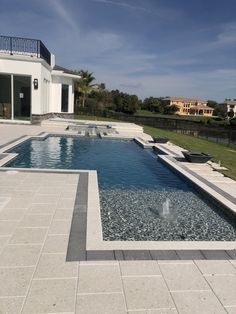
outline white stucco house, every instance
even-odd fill
[[[14,37],[4,36],[0,36],[0,119],[15,121],[20,120],[30,121],[33,123],[37,123],[47,118],[55,116],[64,117],[73,116],[74,110],[74,90],[75,82],[79,80],[80,76],[76,73],[55,64],[55,56],[51,54],[40,40]]]
[[[236,102],[235,98],[234,100],[228,99],[224,99],[226,100],[222,103],[225,105],[225,109],[227,113],[228,116],[229,112],[233,112],[234,115],[231,117],[236,117]]]

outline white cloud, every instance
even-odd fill
[[[58,0],[50,0],[49,3],[50,3],[52,8],[57,15],[59,16],[62,21],[70,27],[73,31],[77,33],[79,30],[77,23],[73,16],[69,11],[67,6],[62,4],[62,1]]]
[[[134,10],[139,10],[150,13],[151,11],[143,7],[132,5],[126,2],[122,2],[109,0],[93,0],[91,1],[103,4],[113,5],[122,7]]]
[[[236,42],[236,23],[230,23],[225,25],[224,24],[223,30],[218,34],[216,44],[224,45],[235,44]]]

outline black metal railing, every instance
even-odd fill
[[[40,40],[24,38],[16,37],[4,36],[0,36],[0,52],[12,54],[10,55],[22,55],[40,58],[44,59],[50,66],[51,64],[51,54],[45,46]]]

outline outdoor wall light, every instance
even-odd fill
[[[34,89],[38,89],[38,79],[34,79],[33,81]]]

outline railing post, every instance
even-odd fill
[[[12,48],[12,37],[10,37],[10,54],[13,55]]]

